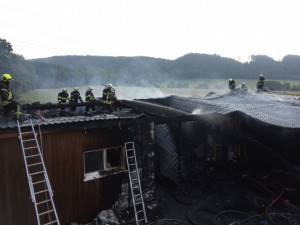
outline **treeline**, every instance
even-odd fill
[[[19,55],[13,53],[13,49],[11,44],[4,39],[0,39],[0,76],[5,73],[11,74],[13,77],[13,83],[12,87],[14,95],[17,96],[22,93],[30,90],[36,88],[36,85],[39,78],[34,67],[30,61],[25,60],[23,56]]]
[[[140,86],[154,86],[159,87],[161,82],[168,82],[170,87],[174,86],[173,81],[201,78],[212,78],[257,79],[260,73],[264,74],[267,80],[296,80],[300,79],[300,56],[292,55],[285,56],[281,61],[277,61],[265,55],[256,55],[252,56],[250,62],[242,63],[233,59],[214,55],[191,53],[178,58],[175,60],[147,57],[118,57],[96,56],[59,56],[30,60],[26,60],[20,55],[14,54],[12,45],[4,39],[0,39],[0,74],[9,73],[13,75],[14,79],[13,85],[14,91],[17,94],[36,88],[56,88],[86,85],[103,85],[109,82],[115,85]],[[183,83],[180,87],[187,87],[187,83]]]
[[[187,54],[175,60],[168,60],[159,58],[141,57],[117,57],[95,56],[57,56],[49,58],[38,59],[32,60],[32,64],[36,67],[46,67],[46,64],[56,70],[57,64],[65,69],[65,73],[57,76],[65,78],[57,80],[66,80],[70,85],[79,81],[92,82],[98,85],[110,82],[116,85],[149,86],[158,86],[160,82],[184,79],[207,78],[222,78],[257,79],[259,74],[263,74],[269,80],[282,80],[287,79],[292,80],[296,80],[300,79],[300,56],[292,55],[285,56],[281,61],[276,61],[269,57],[260,55],[256,56],[252,56],[250,62],[242,63],[233,59],[221,57],[217,55],[199,54]],[[39,70],[40,77],[43,77],[42,81],[54,75],[46,70]],[[52,84],[54,80],[46,84],[40,83],[40,87],[46,87],[49,83]]]

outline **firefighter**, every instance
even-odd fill
[[[8,117],[12,110],[13,110],[17,111],[15,113],[16,119],[20,119],[19,118],[21,114],[20,111],[20,107],[19,103],[14,100],[14,97],[10,88],[9,85],[12,78],[10,74],[3,74],[1,77],[0,86],[0,90],[1,104],[3,108],[3,116]]]
[[[65,103],[66,105],[68,100],[70,102],[69,94],[67,92],[67,88],[63,88],[61,92],[59,93],[57,98],[58,100],[59,105],[61,106],[60,109],[60,114],[58,115],[63,116],[67,115],[66,114],[65,108],[66,110]]]
[[[83,102],[83,101],[80,94],[79,89],[80,88],[76,87],[75,86],[74,91],[71,92],[71,101],[70,99],[71,104],[72,104],[70,113],[73,114],[75,114],[76,108],[76,106],[78,102],[79,99],[82,104]]]
[[[245,93],[246,93],[248,89],[244,81],[241,86],[242,92]]]
[[[229,78],[229,80],[228,87],[231,91],[235,89],[236,85],[235,81],[231,78]]]
[[[115,93],[115,89],[114,91],[112,94],[112,84],[106,84],[104,89],[103,90],[102,101],[104,105],[105,112],[107,112],[111,113],[113,110],[112,106],[113,100],[112,98],[114,94],[113,93]]]
[[[264,85],[265,81],[265,79],[262,73],[261,75],[260,73],[259,78],[259,79],[256,86],[257,88],[257,92],[262,92],[263,90]]]
[[[93,93],[92,94],[93,89],[94,88],[90,86],[90,88],[89,86],[85,94],[86,97],[85,100],[86,103],[90,103],[86,105],[85,113],[88,113],[89,109],[90,108],[91,108],[93,113],[96,113],[96,109],[95,108],[96,104],[96,100]]]

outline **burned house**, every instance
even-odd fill
[[[146,204],[156,196],[155,182],[159,181],[169,186],[178,200],[187,202],[191,200],[187,183],[198,184],[197,195],[206,188],[219,192],[213,203],[208,204],[211,211],[218,215],[219,211],[226,209],[243,208],[236,203],[228,206],[228,199],[223,199],[230,196],[218,181],[233,182],[249,185],[249,180],[266,175],[274,177],[292,190],[285,198],[291,206],[289,219],[298,220],[294,216],[300,204],[299,181],[300,108],[297,100],[288,100],[265,94],[250,94],[248,95],[228,95],[203,98],[193,98],[170,96],[163,98],[135,100],[122,100],[123,108],[111,114],[103,114],[91,116],[53,117],[38,116],[32,118],[36,131],[51,185],[54,193],[54,200],[58,216],[61,224],[69,224],[73,221],[85,224],[93,220],[101,210],[110,208],[129,207],[131,203],[129,189],[124,143],[131,141],[135,143],[138,166],[140,170],[142,188]],[[31,199],[17,127],[15,121],[1,121],[0,156],[2,161],[0,167],[0,224],[37,224],[34,208]],[[262,204],[257,203],[257,198],[248,196],[249,202],[242,201],[244,210],[260,212],[264,209]],[[212,194],[200,195],[197,204],[204,199],[212,199]],[[270,201],[276,198],[278,189],[267,197],[273,197]],[[26,128],[29,124],[27,119],[20,124]]]

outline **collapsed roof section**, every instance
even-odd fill
[[[234,112],[240,112],[245,115],[260,121],[273,125],[286,128],[300,128],[300,106],[294,102],[285,100],[277,95],[267,94],[252,94],[242,95],[229,94],[210,98],[193,98],[174,96],[169,96],[164,98],[148,99],[138,100],[141,102],[145,102],[145,104],[151,103],[172,109],[182,113],[182,115],[192,114],[195,115],[219,114],[224,115],[230,114]]]

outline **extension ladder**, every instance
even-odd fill
[[[136,160],[136,156],[135,151],[134,142],[126,142],[125,144],[125,148],[129,178],[131,191],[134,210],[136,222],[137,225],[139,225],[139,222],[144,220],[145,223],[147,223],[147,219],[144,202],[142,192],[139,175],[138,168]]]
[[[21,126],[17,119],[17,123],[19,135],[19,139],[21,143],[27,176],[31,197],[32,201],[34,204],[38,225],[48,225],[52,224],[60,225],[54,203],[53,198],[53,194],[43,159],[38,142],[34,127],[31,118],[30,120],[30,126]]]

